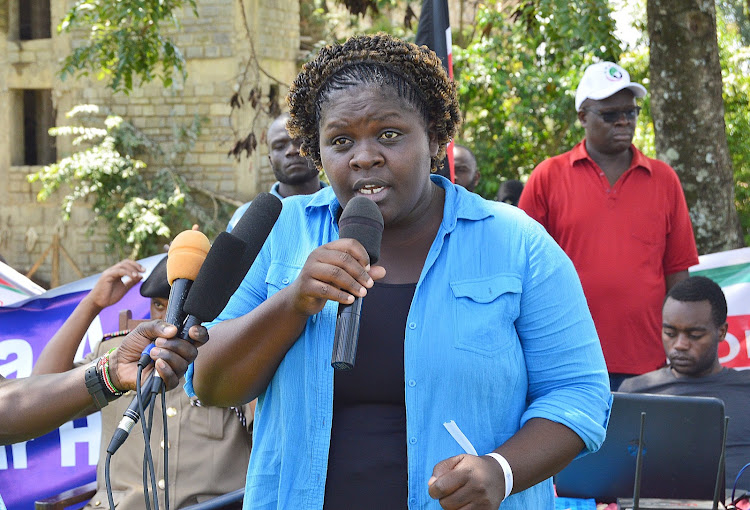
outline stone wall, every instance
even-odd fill
[[[20,41],[17,28],[19,3],[33,0],[0,0],[0,123],[8,128],[0,131],[0,232],[0,252],[8,264],[25,274],[57,235],[84,275],[96,273],[117,261],[115,255],[108,252],[103,228],[98,228],[90,238],[85,234],[93,218],[85,204],[75,207],[70,221],[64,225],[60,220],[58,196],[40,204],[35,200],[38,186],[29,184],[25,178],[42,167],[24,166],[22,89],[50,89],[58,126],[66,124],[65,113],[77,104],[92,103],[109,109],[132,123],[157,142],[167,143],[171,138],[173,127],[190,123],[196,114],[209,120],[190,154],[185,158],[183,172],[190,184],[221,195],[240,203],[267,189],[274,180],[267,162],[265,144],[259,143],[256,153],[239,161],[226,157],[238,136],[244,136],[252,129],[260,141],[269,121],[268,116],[245,105],[242,110],[232,112],[228,102],[235,90],[247,96],[251,84],[260,83],[264,94],[278,81],[282,97],[297,71],[296,62],[299,45],[299,0],[202,0],[198,2],[198,18],[189,10],[180,16],[181,28],[173,32],[173,39],[187,59],[188,78],[166,89],[158,82],[135,88],[130,95],[112,94],[102,83],[89,78],[60,80],[57,73],[61,61],[76,44],[75,37],[57,35],[56,26],[72,0],[51,0],[52,38]],[[45,284],[51,280],[51,260],[49,256],[36,273],[37,280]],[[60,284],[76,280],[79,276],[64,262],[60,263]],[[57,138],[57,159],[71,153],[70,140]]]

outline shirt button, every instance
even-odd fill
[[[169,407],[166,412],[167,416],[169,417],[173,417],[177,415],[177,411],[176,408],[172,407]]]
[[[290,280],[288,278],[284,278],[283,280],[282,278],[282,283],[286,285],[287,284],[289,284]]]
[[[416,502],[416,498],[410,498],[409,503],[411,505],[416,505],[417,501]]]
[[[158,488],[164,491],[165,485],[164,479],[160,479],[157,483]]]
[[[409,439],[409,443],[413,445],[417,443],[417,439],[416,437],[412,437]]]
[[[408,327],[413,330],[416,329],[416,324],[415,322],[411,322]]]
[[[408,381],[408,385],[411,387],[415,387],[416,385],[416,381],[412,379]]]

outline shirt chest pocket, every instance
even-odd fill
[[[224,431],[225,413],[230,412],[234,412],[224,408],[198,406],[191,406],[185,412],[189,413],[189,427],[196,437],[201,437],[218,440],[223,439]]]
[[[506,273],[484,278],[450,282],[454,299],[453,308],[455,331],[455,348],[472,351],[487,356],[493,356],[518,344],[514,323],[520,312],[520,299],[522,288],[520,275]]]
[[[266,282],[268,289],[268,297],[285,288],[297,277],[301,270],[301,267],[293,266],[280,263],[272,263],[269,267],[265,282]]]

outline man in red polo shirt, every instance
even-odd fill
[[[575,103],[579,120],[585,131],[585,139],[568,152],[543,161],[532,172],[520,198],[519,207],[542,224],[572,260],[578,272],[600,339],[614,392],[625,378],[654,370],[665,365],[666,360],[661,341],[661,310],[666,290],[688,276],[688,268],[699,261],[687,207],[678,177],[672,168],[663,162],[646,157],[632,144],[639,108],[635,101],[646,94],[644,86],[631,82],[628,72],[613,62],[600,62],[587,68],[577,90]]]

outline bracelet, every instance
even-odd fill
[[[99,371],[102,377],[103,382],[105,386],[113,396],[113,398],[109,399],[110,401],[117,397],[121,396],[124,392],[116,388],[112,382],[111,377],[109,371],[109,366],[110,356],[113,351],[117,349],[115,346],[99,359]]]
[[[495,452],[491,452],[485,455],[495,459],[500,465],[503,471],[504,476],[505,488],[505,493],[503,501],[511,494],[513,486],[513,475],[512,470],[509,464],[505,458],[501,455]]]

